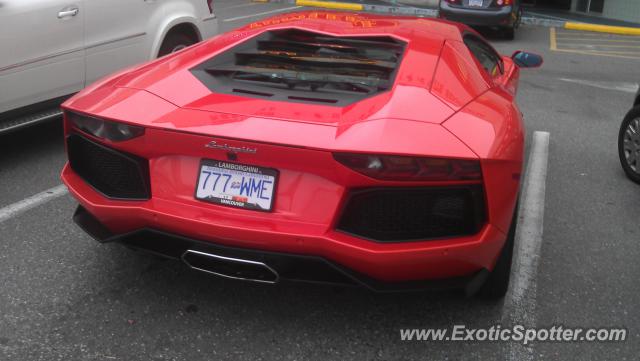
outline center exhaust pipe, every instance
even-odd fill
[[[231,279],[241,280],[272,284],[277,283],[279,279],[278,273],[273,269],[262,262],[233,258],[192,250],[188,250],[183,253],[181,259],[191,268],[200,271]]]

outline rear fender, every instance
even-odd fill
[[[517,67],[510,57],[503,57],[504,67],[504,73],[500,81],[501,84],[505,91],[514,97],[516,96],[518,88],[520,75],[520,70],[518,66]]]
[[[489,221],[506,234],[509,229],[519,190],[523,164],[524,128],[520,111],[514,103],[510,95],[498,88],[496,88],[483,94],[449,119],[442,125],[468,146],[481,159],[488,204]]]

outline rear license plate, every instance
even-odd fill
[[[275,186],[279,172],[275,169],[211,160],[203,160],[200,167],[195,198],[200,200],[223,205],[261,211],[272,211]]]
[[[483,0],[469,0],[469,6],[476,7],[482,7],[483,5]]]

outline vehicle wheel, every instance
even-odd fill
[[[515,26],[513,27],[509,27],[503,28],[502,32],[503,36],[506,40],[514,40],[515,38]]]
[[[506,241],[494,268],[483,285],[478,292],[479,297],[490,299],[499,299],[505,296],[508,289],[510,277],[513,254],[515,234],[517,222],[518,209],[518,205],[516,202],[516,208],[507,237]]]
[[[640,106],[636,106],[632,110],[628,112],[623,121],[619,130],[618,145],[619,158],[623,169],[628,177],[633,181],[640,184]]]
[[[160,57],[183,49],[187,47],[196,43],[197,41],[190,36],[186,34],[182,33],[170,33],[165,39],[162,44],[158,56]]]

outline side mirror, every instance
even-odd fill
[[[540,67],[543,63],[543,57],[540,55],[519,50],[513,53],[512,57],[511,57],[515,64],[522,68],[535,68]]]

